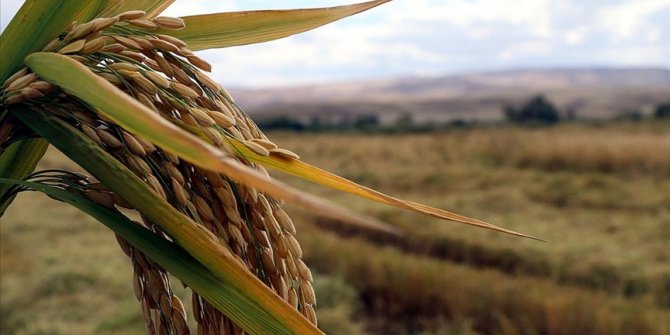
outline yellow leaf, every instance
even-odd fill
[[[241,156],[250,161],[271,168],[288,173],[309,181],[375,201],[442,219],[449,220],[492,230],[509,234],[538,240],[538,239],[525,234],[520,233],[478,220],[421,204],[396,198],[358,184],[344,178],[323,170],[297,159],[292,159],[273,154],[269,156],[264,156],[257,154],[251,150],[241,142],[231,137],[227,137],[229,142]]]
[[[164,150],[200,167],[224,174],[233,180],[275,197],[335,219],[351,222],[362,226],[394,233],[394,229],[381,221],[358,214],[328,201],[298,190],[281,182],[271,179],[255,170],[240,163],[222,151],[165,119],[113,85],[103,78],[98,76],[80,63],[66,56],[55,53],[40,52],[32,54],[26,58],[25,63],[42,78],[60,87],[93,107],[100,113],[130,132],[148,140]]]
[[[188,44],[189,49],[196,50],[219,48],[265,42],[285,37],[310,30],[369,9],[390,1],[391,0],[377,0],[351,5],[324,8],[285,10],[272,10],[233,12],[188,16],[182,17],[187,26],[181,30],[158,30],[163,34],[167,34],[181,39]]]

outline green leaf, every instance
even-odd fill
[[[263,308],[262,304],[252,299],[246,292],[244,287],[236,286],[231,281],[219,279],[210,271],[178,245],[161,238],[118,212],[96,204],[88,199],[58,188],[38,183],[6,179],[0,179],[0,183],[4,185],[22,185],[41,192],[80,209],[104,224],[187,285],[215,307],[240,325],[245,325],[244,329],[253,334],[292,334],[291,330],[282,325],[277,315],[273,315]]]
[[[318,184],[352,194],[378,202],[424,214],[441,219],[454,221],[483,228],[518,236],[539,240],[537,238],[500,227],[492,224],[421,204],[396,198],[353,182],[345,178],[341,177],[308,164],[298,159],[288,159],[278,155],[263,156],[255,153],[241,142],[231,137],[227,136],[228,141],[242,157],[252,162],[287,173]]]
[[[208,14],[182,17],[186,24],[185,28],[181,30],[160,30],[159,33],[171,35],[181,39],[188,44],[189,49],[198,50],[220,48],[264,42],[274,40],[310,30],[318,27],[367,10],[387,2],[391,0],[377,0],[352,5],[323,8],[287,10],[270,10],[235,12]]]
[[[67,25],[74,21],[87,21],[93,18],[100,8],[102,0],[84,1],[50,0],[26,0],[0,36],[0,82],[3,82],[23,65],[23,60],[26,55],[39,50],[50,41],[58,36]],[[7,178],[20,178],[32,171],[45,152],[48,145],[46,141],[39,139],[32,139],[16,143],[0,156],[0,177]],[[11,203],[13,197],[5,197],[9,187],[6,185],[0,185],[0,192],[0,217]]]
[[[59,0],[26,0],[0,37],[0,83],[4,81],[21,67],[23,60],[28,54],[40,50],[50,41],[57,37],[67,25],[74,21],[86,22],[93,18],[98,11],[103,0],[81,1]]]
[[[43,111],[29,109],[18,104],[10,109],[15,116],[107,186],[153,222],[159,225],[172,239],[218,278],[241,290],[264,310],[275,318],[285,328],[296,334],[323,334],[299,313],[282,300],[256,277],[239,263],[231,252],[218,242],[211,239],[208,234],[193,221],[181,213],[151,190],[135,175],[101,147],[77,130],[63,121]],[[255,323],[240,323],[243,328],[255,334],[273,334],[273,332],[258,332]],[[232,318],[240,316],[228,315]]]
[[[322,199],[298,190],[278,181],[271,179],[255,170],[238,162],[222,151],[190,133],[176,126],[96,74],[80,63],[60,54],[40,52],[32,54],[26,58],[26,64],[42,78],[58,86],[92,106],[101,114],[110,119],[128,131],[148,140],[164,150],[200,167],[221,173],[238,182],[256,189],[272,196],[336,219],[353,223],[370,228],[394,233],[395,229],[378,220],[361,215]]]
[[[19,179],[32,172],[48,147],[48,142],[42,139],[27,139],[12,144],[0,156],[0,178]],[[12,185],[4,184],[0,186],[0,218],[13,200],[15,196],[9,196],[9,192]]]

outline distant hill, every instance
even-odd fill
[[[403,114],[411,114],[415,120],[430,120],[441,121],[457,119],[468,120],[494,120],[502,118],[501,107],[506,104],[518,104],[535,94],[543,93],[565,113],[570,112],[581,118],[609,118],[634,109],[649,114],[654,106],[663,101],[670,101],[670,69],[652,68],[629,68],[623,69],[594,68],[580,69],[515,70],[485,73],[478,73],[426,78],[416,77],[259,89],[231,89],[238,103],[251,114],[260,117],[287,115],[300,118],[306,118],[316,115],[347,116],[366,114],[377,114],[384,120],[391,120]]]

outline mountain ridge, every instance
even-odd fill
[[[544,94],[561,109],[575,111],[581,116],[598,118],[614,116],[632,110],[638,110],[649,113],[655,104],[670,101],[670,69],[662,68],[592,68],[552,69],[528,69],[462,74],[432,77],[405,77],[282,87],[255,89],[232,88],[231,92],[239,104],[251,114],[259,116],[285,115],[300,116],[339,113],[346,115],[378,114],[384,118],[394,117],[400,114],[411,114],[419,119],[436,120],[460,119],[487,120],[501,118],[500,110],[504,104],[517,104],[535,94]]]

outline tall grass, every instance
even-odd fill
[[[485,154],[493,159],[494,163],[529,168],[535,168],[553,171],[569,170],[582,172],[591,171],[610,173],[645,174],[664,176],[670,176],[670,156],[662,153],[670,152],[670,134],[655,134],[651,133],[639,134],[616,134],[600,131],[573,133],[537,131],[520,133],[506,133],[491,139],[483,148]]]
[[[402,236],[391,236],[374,232],[365,232],[347,227],[342,227],[339,223],[325,219],[313,219],[318,225],[341,236],[352,237],[364,234],[366,243],[381,246],[391,246],[405,253],[463,264],[475,268],[494,269],[510,275],[520,275],[550,279],[560,284],[602,291],[610,294],[631,297],[650,294],[657,298],[659,306],[668,306],[670,277],[661,275],[649,277],[617,267],[607,262],[594,262],[573,266],[553,261],[549,255],[544,254],[528,253],[511,247],[495,247],[472,242],[462,238],[453,238],[418,229],[408,232]]]
[[[441,319],[461,320],[465,319],[474,320],[474,329],[484,334],[544,334],[551,335],[574,334],[665,334],[669,333],[670,312],[656,309],[643,302],[613,298],[605,294],[560,286],[546,281],[520,276],[509,276],[493,270],[478,270],[448,262],[405,254],[393,248],[376,248],[360,239],[344,239],[331,234],[320,232],[311,234],[303,243],[309,256],[308,263],[320,271],[341,274],[349,284],[357,289],[365,306],[365,311],[370,318],[383,318],[386,322],[376,324],[375,332],[387,334],[404,334],[419,331],[433,331],[440,327]]]

